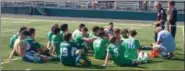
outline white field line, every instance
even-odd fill
[[[94,23],[98,23],[96,22],[88,22],[78,21],[74,21],[60,20],[51,20],[37,19],[22,19],[8,18],[2,18],[3,21],[3,19],[8,20],[18,20],[31,21],[39,21],[52,22],[73,22],[77,23],[75,22],[88,23],[86,24],[90,23],[88,24],[92,23],[90,24]],[[128,23],[123,24],[119,23],[116,23],[116,25],[124,25],[137,26],[135,25],[140,26],[151,26],[151,24],[146,24],[136,23],[138,24]],[[100,23],[100,22],[97,24],[108,24],[103,22]],[[180,25],[176,26],[179,27],[180,27]]]
[[[0,64],[2,65],[13,61],[21,59],[21,57],[16,57],[18,58],[15,58],[10,61],[6,60],[8,61],[4,61]]]
[[[27,71],[31,70],[31,68],[27,68],[27,69],[24,70]]]

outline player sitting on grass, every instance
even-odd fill
[[[81,32],[77,34],[76,35],[73,39],[74,42],[77,46],[77,48],[80,54],[80,58],[84,58],[84,60],[88,60],[87,56],[87,52],[88,48],[86,46],[87,43],[91,43],[93,41],[91,39],[86,37],[88,30],[86,27],[83,27],[81,30]]]
[[[116,46],[120,46],[122,42],[120,35],[120,28],[119,30],[118,28],[114,30],[114,35],[116,38]]]
[[[27,51],[34,51],[41,54],[45,55],[50,56],[49,51],[49,49],[48,49],[44,46],[39,43],[35,40],[36,32],[35,34],[36,30],[35,28],[29,28],[28,31],[29,33],[26,39],[25,38],[26,42],[28,42],[30,44],[30,48],[27,49]]]
[[[140,51],[139,47],[140,49],[140,44],[139,40],[138,40],[135,38],[137,34],[137,32],[136,31],[132,29],[132,30],[129,31],[129,38],[124,40],[121,45],[122,48],[124,48],[124,56],[127,60],[128,59],[136,61],[134,60],[139,61],[141,61],[141,63],[146,63],[148,59],[148,54],[144,52]]]
[[[71,42],[72,38],[72,37],[71,33],[65,33],[63,39],[64,37],[64,41],[62,43],[61,41],[60,50],[60,61],[63,65],[70,66],[75,66],[80,62],[79,59],[80,61],[79,54],[77,51],[77,46],[75,44]],[[89,64],[90,66],[90,61]]]
[[[104,62],[103,66],[106,67],[110,58],[111,58],[116,65],[120,66],[131,65],[131,66],[136,65],[140,63],[140,61],[134,60],[127,58],[125,58],[124,54],[125,56],[124,51],[125,53],[124,49],[126,48],[122,47],[116,46],[116,37],[114,36],[110,38],[110,43],[107,48],[107,54],[105,60],[105,64]]]
[[[26,49],[29,48],[30,48],[29,42],[28,44],[25,40],[25,39],[28,34],[29,34],[28,31],[25,30],[20,33],[19,34],[19,35],[15,42],[14,47],[10,55],[9,60],[10,62],[12,58],[14,53],[16,52],[21,58],[22,56],[23,61],[30,62],[36,62],[41,63],[49,60],[49,58],[35,53],[36,52],[32,51],[27,52]]]
[[[23,26],[19,29],[19,32],[15,34],[10,38],[9,46],[12,50],[13,49],[14,43],[16,39],[17,39],[19,35],[22,31],[27,29],[27,27]]]
[[[58,24],[54,24],[52,27],[50,32],[48,32],[47,36],[48,40],[47,47],[49,50],[51,47],[51,40],[54,33],[53,30],[55,28],[59,28],[59,25]]]
[[[99,31],[99,27],[98,26],[94,26],[92,29],[92,31],[89,35],[88,37],[92,39],[92,42],[88,44],[87,45],[88,48],[93,49],[93,41],[97,39],[98,37],[98,35],[97,35]]]
[[[105,28],[105,33],[110,37],[114,35],[114,25],[112,21],[111,23],[110,21],[109,26],[106,30]]]
[[[131,59],[137,59],[140,45],[139,40],[138,41],[135,37],[137,34],[138,33],[134,30],[130,30],[129,34],[129,38],[124,40],[121,45],[121,47],[126,48],[124,50],[126,51],[124,53],[126,58]]]
[[[60,29],[60,35],[61,43],[63,40],[63,34],[68,31],[68,24],[61,24]]]
[[[54,28],[53,31],[54,35],[53,35],[51,40],[52,42],[51,41],[52,46],[50,51],[52,52],[50,52],[52,56],[54,56],[58,57],[60,53],[60,46],[61,40],[60,33],[60,29],[58,28]]]
[[[98,33],[98,37],[93,43],[94,53],[94,57],[97,59],[105,59],[106,53],[106,47],[108,43],[108,41],[104,38],[105,36],[105,32],[100,32]]]
[[[128,38],[129,31],[127,29],[123,29],[121,32],[121,40],[124,41],[125,39],[129,39]]]
[[[99,33],[103,32],[104,33],[104,37],[103,38],[107,41],[105,42],[109,42],[109,40],[108,36],[105,32],[104,28],[102,27],[100,27],[99,32]]]
[[[94,26],[92,29],[92,31],[89,35],[90,38],[96,38],[94,39],[98,38],[97,32],[98,34],[99,30],[99,27],[98,26]]]
[[[170,59],[174,56],[173,53],[175,49],[175,42],[172,35],[171,34],[171,33],[166,30],[162,30],[162,28],[161,27],[157,27],[156,30],[157,33],[158,31],[158,35],[157,42],[155,43],[153,43],[153,47],[158,49],[160,54],[162,55],[164,59]]]
[[[72,38],[73,38],[77,35],[75,34],[81,33],[79,32],[81,31],[82,27],[85,27],[85,24],[81,23],[83,24],[80,24],[78,29],[76,29],[72,34]]]

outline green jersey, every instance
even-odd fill
[[[18,38],[19,34],[17,34],[19,33],[15,34],[10,38],[9,46],[12,50],[13,49],[14,43],[17,38]]]
[[[77,49],[75,44],[71,43],[73,42],[69,42],[63,41],[65,42],[61,42],[60,49],[60,58],[61,62],[65,65],[75,65],[76,63],[76,53],[75,53]]]
[[[111,57],[113,60],[115,64],[119,65],[123,65],[124,63],[124,58],[125,60],[124,56],[124,52],[123,48],[119,47],[118,47],[114,44],[109,44],[107,50],[107,51],[111,56]]]
[[[95,34],[94,32],[90,33],[89,32],[88,38],[98,39],[96,38],[98,38]],[[88,43],[87,46],[88,48],[93,49],[93,41],[92,43]]]
[[[42,47],[40,43],[37,42],[29,36],[25,39],[26,41],[26,42],[30,44],[30,48],[27,49],[27,51],[33,51],[37,52],[37,48],[38,49]]]
[[[60,45],[61,41],[60,36],[56,35],[54,35],[52,36],[52,40],[51,43],[56,47],[56,51],[55,49],[56,53],[57,57],[60,53]]]
[[[48,32],[47,36],[49,41],[53,40],[52,39],[53,32],[52,34],[51,30],[50,32]]]
[[[89,38],[93,38],[97,39],[98,38],[94,32],[93,32],[89,34]]]
[[[93,42],[94,56],[96,59],[104,59],[106,55],[106,46],[108,43],[106,39],[99,38],[97,39]]]
[[[63,31],[60,31],[60,35],[61,43],[63,41],[63,37],[64,33]]]
[[[132,65],[132,64],[134,61],[130,59],[124,57],[124,48],[122,47],[118,47],[114,44],[109,44],[107,50],[107,51],[111,56],[112,60],[113,58],[114,63],[120,66],[125,65]]]
[[[125,48],[125,52],[124,53],[126,58],[133,59],[137,59],[138,55],[137,50],[140,45],[139,41],[133,38],[129,38],[125,40],[124,40],[122,44],[121,43],[121,47]]]
[[[79,48],[85,48],[86,44],[85,46],[85,43],[83,39],[83,35],[80,33],[76,34],[76,35],[73,40],[74,40],[74,42],[77,46]]]

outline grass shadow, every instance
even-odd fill
[[[184,57],[184,54],[176,53],[174,54],[177,55],[183,55]]]
[[[147,69],[147,67],[139,66],[141,65],[133,66],[128,66],[124,65],[126,66],[119,66],[122,67],[127,67],[134,68],[138,68]]]
[[[164,61],[160,61],[148,60],[147,64],[149,64],[160,63]]]
[[[80,66],[71,66],[69,67],[74,67],[87,69],[103,69],[106,68],[100,65],[92,65],[88,67],[86,66],[78,65]]]
[[[180,61],[185,61],[185,59],[179,58],[173,58],[169,60]]]

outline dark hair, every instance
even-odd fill
[[[175,1],[169,1],[169,4],[173,6],[175,6]]]
[[[19,29],[19,33],[23,32],[22,31],[27,29],[27,27],[23,26]]]
[[[129,33],[128,29],[122,29],[121,34]]]
[[[116,36],[112,36],[110,39],[110,43],[115,43],[116,41]]]
[[[137,34],[136,30],[132,29],[133,30],[129,30],[131,31],[129,32],[131,36],[133,36],[137,35]]]
[[[97,34],[100,38],[101,37],[105,36],[105,32],[100,32]]]
[[[104,31],[104,28],[103,27],[99,27],[101,28],[99,29]]]
[[[54,28],[52,32],[56,35],[57,34],[61,31],[60,30],[59,28]]]
[[[33,34],[33,32],[34,34],[36,30],[34,29],[36,28],[30,28],[28,29],[29,35],[29,36]]]
[[[71,33],[65,33],[63,37],[63,38],[65,41],[69,41],[72,35]]]
[[[28,36],[29,34],[28,30],[22,30],[19,35],[21,35]]]
[[[52,32],[54,28],[58,28],[56,26],[59,24],[54,24],[51,29]]]
[[[82,27],[82,30],[86,32],[88,31],[87,27]]]
[[[110,22],[109,25],[113,25],[113,22]]]
[[[68,26],[68,24],[64,23],[66,24],[62,24],[61,23],[60,30],[65,31],[67,30]]]
[[[85,24],[81,23],[79,26],[79,30],[83,27],[85,27]]]
[[[116,28],[114,33],[120,33],[120,29],[117,28],[117,30]]]
[[[92,29],[93,32],[97,32],[100,28],[98,26],[94,26]]]

